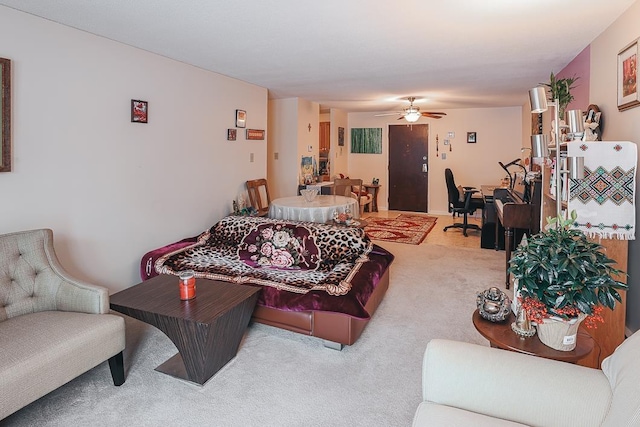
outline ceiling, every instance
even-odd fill
[[[435,109],[518,106],[526,102],[528,89],[548,80],[550,72],[558,72],[565,66],[636,0],[543,0],[406,0],[399,2],[384,0],[245,0],[241,1],[181,0],[0,0],[0,4],[266,88],[270,98],[300,97],[320,104],[322,109],[339,108],[348,111],[393,111],[407,105],[406,97],[415,96],[422,111]]]

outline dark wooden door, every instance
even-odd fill
[[[424,124],[416,125],[393,125],[389,126],[389,210],[397,210],[419,212],[427,212],[428,178],[428,125]]]

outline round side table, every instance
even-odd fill
[[[553,349],[547,346],[540,341],[537,334],[529,338],[520,338],[511,328],[511,323],[515,321],[515,317],[512,312],[508,319],[503,322],[492,322],[481,317],[478,310],[475,310],[472,318],[474,326],[483,337],[489,340],[491,347],[503,349],[540,357],[567,362],[574,363],[588,355],[594,349],[594,340],[589,334],[579,329],[576,347],[571,351],[561,351]]]

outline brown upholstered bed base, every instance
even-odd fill
[[[325,340],[325,346],[336,349],[341,349],[343,345],[351,345],[359,338],[370,319],[362,319],[336,312],[310,310],[294,312],[261,306],[256,306],[253,315],[252,320],[260,323],[319,338]],[[365,305],[366,310],[372,317],[385,294],[389,285],[389,268],[387,268]]]

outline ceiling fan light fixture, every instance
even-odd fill
[[[421,117],[421,113],[417,109],[413,108],[409,108],[406,112],[404,116],[405,120],[410,123],[414,123],[415,122]]]

